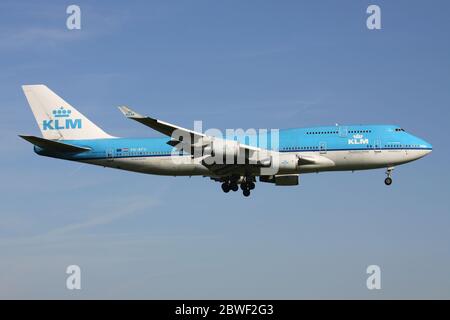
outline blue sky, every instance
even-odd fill
[[[76,1],[82,12],[82,30],[70,31],[65,28],[67,1],[2,1],[0,5],[0,140],[2,144],[0,197],[0,298],[428,298],[450,298],[450,214],[448,198],[449,152],[447,147],[450,93],[449,1],[225,1],[121,1]],[[159,134],[124,118],[115,107],[126,104],[140,112],[191,128],[194,120],[204,120],[204,128],[275,128],[341,124],[397,124],[434,145],[433,153],[422,160],[396,168],[392,187],[384,186],[384,171],[301,175],[301,186],[287,189],[259,183],[249,199],[237,194],[223,194],[219,185],[205,178],[165,177],[143,175],[40,157],[17,134],[40,134],[21,90],[21,84],[46,84],[110,134],[126,137],[153,137]],[[67,291],[65,268],[72,263],[82,268],[82,291]],[[366,7],[373,2],[382,8],[382,30],[370,31],[366,28]],[[366,266],[377,263],[382,269],[382,290],[366,290]]]

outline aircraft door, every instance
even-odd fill
[[[377,152],[381,152],[381,141],[380,139],[376,139],[374,143],[374,151]]]
[[[114,157],[114,149],[107,149],[106,152],[106,157],[108,161],[113,161]]]
[[[325,142],[320,142],[319,144],[319,148],[320,154],[326,154],[327,152],[327,143]]]
[[[347,137],[348,133],[348,127],[346,126],[339,126],[338,133],[339,131],[339,137],[343,137],[343,138]]]

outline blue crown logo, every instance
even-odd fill
[[[61,107],[58,109],[54,109],[52,112],[55,118],[63,117],[69,117],[71,113],[71,110],[67,110],[63,108],[65,107]]]

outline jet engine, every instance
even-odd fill
[[[299,183],[299,174],[288,174],[286,175],[280,175],[264,176],[260,176],[260,180],[261,182],[274,183],[275,185],[282,186],[289,186],[298,185]]]
[[[279,155],[278,164],[278,168],[279,166],[278,172],[281,173],[293,173],[297,172],[298,168],[298,165],[299,161],[297,156],[293,154],[281,154]]]

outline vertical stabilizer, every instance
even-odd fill
[[[44,138],[54,140],[80,140],[91,139],[114,138],[106,133],[87,118],[76,109],[56,94],[45,85],[23,85],[23,90]]]

